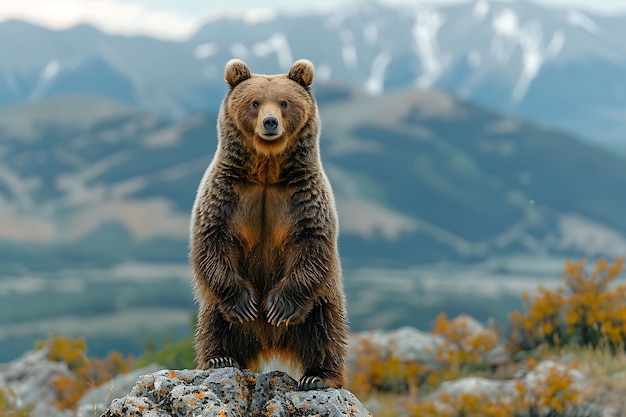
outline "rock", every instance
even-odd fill
[[[545,384],[546,379],[551,371],[555,371],[563,375],[567,375],[573,384],[571,387],[579,391],[584,389],[587,379],[584,373],[579,370],[567,365],[566,361],[544,360],[538,364],[535,368],[526,374],[523,379],[524,383],[528,389],[532,390]]]
[[[457,380],[444,382],[433,392],[427,398],[437,399],[443,391],[455,397],[459,397],[462,395],[485,395],[491,398],[497,398],[502,401],[509,401],[515,394],[515,384],[513,380],[494,380],[482,377],[465,377]]]
[[[90,417],[99,416],[104,413],[106,409],[113,399],[121,397],[128,393],[136,383],[139,377],[162,368],[156,364],[152,364],[145,367],[138,369],[126,374],[122,374],[117,376],[110,381],[104,383],[86,392],[84,396],[79,401],[77,405],[76,417]]]
[[[378,349],[382,352],[390,352],[402,360],[409,361],[417,361],[432,364],[437,364],[436,355],[438,347],[442,345],[445,339],[441,336],[426,332],[421,331],[411,326],[405,326],[395,330],[388,331],[380,330],[359,333],[351,339],[350,355],[354,356],[360,345],[366,340],[370,342]],[[352,358],[348,358],[349,362]]]
[[[69,410],[60,410],[54,406],[53,402],[56,397],[56,392],[51,383],[54,379],[62,375],[71,376],[70,371],[65,363],[59,362],[52,362],[48,360],[48,351],[45,347],[38,350],[28,352],[11,362],[0,365],[0,389],[12,389],[17,399],[17,406],[21,407],[27,404],[33,404],[32,417],[68,417],[73,416],[73,412]]]
[[[405,326],[394,331],[377,330],[358,333],[351,338],[348,362],[353,363],[357,353],[364,343],[370,343],[381,352],[391,354],[404,361],[416,361],[436,368],[442,365],[439,361],[437,355],[445,357],[445,352],[459,350],[455,343],[449,343],[445,336],[422,331],[410,326]],[[487,327],[477,320],[463,313],[450,321],[452,327],[459,329],[460,335],[484,335],[496,341],[494,348],[482,355],[482,360],[485,364],[496,366],[510,362],[510,355],[506,350],[506,343],[499,341],[499,336],[496,331]],[[472,350],[473,346],[463,346],[468,350]]]
[[[353,417],[371,417],[371,415],[352,393],[344,389],[331,389],[307,391],[298,391],[296,381],[286,374],[278,371],[265,374],[255,374],[248,370],[239,370],[232,367],[212,370],[163,370],[140,377],[128,395],[114,400],[102,417],[173,417],[192,416],[214,417],[262,416],[273,417],[304,416]]]
[[[580,392],[585,389],[587,379],[581,371],[570,366],[566,363],[552,360],[543,360],[533,369],[519,379],[513,378],[505,380],[497,380],[481,377],[465,377],[457,380],[444,382],[434,391],[426,396],[426,400],[433,400],[437,409],[446,410],[447,404],[440,401],[443,392],[456,398],[466,395],[484,396],[498,403],[510,403],[519,397],[520,393],[517,387],[518,382],[524,386],[526,392],[534,392],[538,389],[545,389],[550,372],[555,371],[560,375],[567,376],[572,383],[571,388]],[[593,416],[598,415],[598,406],[593,404],[585,404],[584,407],[573,407],[568,412],[568,416],[579,416],[575,413],[589,412],[589,414],[579,414]]]

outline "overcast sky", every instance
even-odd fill
[[[83,22],[90,23],[108,32],[132,34],[143,33],[164,38],[181,39],[189,35],[202,21],[223,13],[228,9],[231,13],[237,10],[251,18],[261,18],[277,11],[298,12],[313,9],[328,9],[348,2],[344,0],[154,0],[0,0],[0,21],[13,18],[21,19],[56,28],[64,28]],[[532,0],[538,3],[561,8],[577,8],[590,12],[602,14],[626,14],[626,0]],[[433,4],[458,3],[460,0],[380,0],[388,3],[411,4]]]

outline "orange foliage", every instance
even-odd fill
[[[56,392],[55,405],[60,409],[75,409],[78,402],[87,390],[111,379],[116,375],[126,373],[130,370],[130,359],[126,359],[118,352],[112,352],[104,359],[87,358],[85,340],[80,338],[73,339],[56,336],[50,336],[48,340],[37,342],[37,349],[46,347],[48,351],[48,357],[49,361],[65,362],[72,374],[67,375],[60,375],[51,382]]]
[[[377,346],[366,337],[362,337],[356,347],[356,359],[352,368],[349,389],[357,393],[368,393],[374,390],[416,393],[422,387],[430,388],[436,386],[442,381],[456,377],[462,372],[482,365],[484,355],[495,347],[497,340],[496,333],[488,331],[476,331],[468,327],[468,316],[462,315],[452,320],[448,320],[445,314],[440,314],[435,321],[432,333],[442,335],[443,341],[434,353],[436,359],[439,363],[437,367],[414,360],[404,360],[393,353],[395,347],[389,346],[383,348]]]
[[[33,404],[18,405],[20,402],[17,395],[13,390],[9,389],[0,389],[0,416],[7,417],[29,417],[33,408]]]
[[[515,380],[513,393],[498,395],[488,395],[481,393],[463,393],[454,395],[442,390],[437,397],[408,404],[407,407],[413,417],[451,417],[455,416],[474,417],[508,417],[516,415],[526,415],[529,410],[553,411],[561,415],[570,407],[580,406],[582,402],[580,391],[576,388],[570,370],[576,367],[576,363],[569,367],[555,365],[546,370],[542,377],[529,387],[520,379]],[[532,366],[532,360],[527,364]]]
[[[350,379],[349,390],[358,393],[367,393],[377,390],[385,390],[397,391],[416,390],[419,378],[426,372],[426,367],[415,361],[404,361],[390,351],[392,350],[384,350],[377,346],[366,338],[361,338],[360,343],[356,345],[357,349],[356,353],[357,357],[353,367],[353,374]]]
[[[476,331],[469,328],[469,318],[465,313],[452,320],[448,320],[445,313],[440,313],[436,319],[433,328],[432,333],[440,335],[444,337],[444,343],[439,346],[436,353],[437,360],[445,364],[443,378],[448,379],[463,370],[469,368],[475,368],[483,363],[484,355],[493,349],[496,345],[498,340],[495,333],[487,330]]]
[[[612,265],[605,259],[600,259],[595,262],[595,271],[590,275],[585,273],[585,258],[577,263],[569,261],[565,264],[564,284],[553,291],[540,286],[538,294],[531,298],[526,294],[522,295],[525,307],[525,312],[515,311],[510,315],[512,330],[511,342],[520,349],[531,349],[543,343],[556,346],[568,343],[594,347],[604,341],[615,347],[624,343],[626,335],[626,284],[613,285],[616,277],[623,271],[623,259],[616,258]]]

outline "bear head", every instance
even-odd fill
[[[238,59],[232,59],[227,64],[225,70],[225,79],[229,89],[223,104],[224,114],[229,122],[242,134],[250,148],[258,152],[269,155],[282,152],[300,133],[304,127],[313,123],[319,125],[316,102],[310,90],[314,77],[314,66],[309,60],[297,60],[286,74],[273,75],[253,74],[245,63]]]

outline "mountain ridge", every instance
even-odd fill
[[[318,81],[342,84],[374,94],[412,87],[437,88],[494,110],[562,129],[606,146],[623,147],[624,128],[620,118],[626,110],[626,84],[621,75],[626,68],[626,46],[616,40],[626,36],[626,16],[599,16],[574,9],[556,10],[528,2],[489,2],[481,0],[463,4],[435,7],[402,7],[366,2],[329,11],[276,17],[271,20],[250,21],[225,18],[209,21],[186,41],[164,41],[142,36],[107,35],[89,26],[54,31],[16,22],[0,23],[0,35],[14,40],[18,47],[0,48],[5,58],[0,79],[0,105],[37,97],[44,76],[49,87],[42,95],[55,93],[58,75],[81,74],[80,67],[89,64],[91,69],[82,73],[113,77],[120,98],[143,109],[174,117],[199,111],[214,111],[225,90],[222,75],[224,62],[233,57],[246,59],[255,72],[270,73],[285,71],[293,60],[306,56],[316,64]],[[39,45],[28,54],[19,54],[21,44]],[[87,94],[104,93],[91,85],[83,88]],[[66,79],[65,85],[81,85]]]

